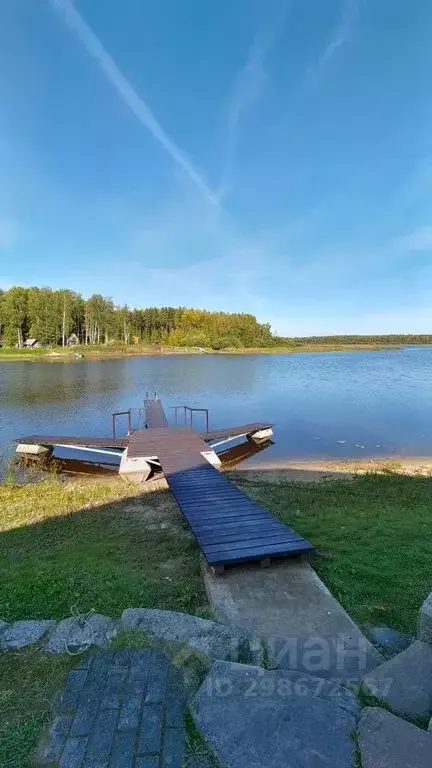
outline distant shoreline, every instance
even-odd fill
[[[43,362],[74,362],[82,359],[91,361],[137,357],[183,355],[255,355],[288,354],[327,352],[376,351],[384,350],[395,351],[402,349],[403,345],[375,344],[316,344],[312,343],[298,346],[281,346],[258,348],[229,348],[221,350],[205,349],[205,350],[194,347],[145,347],[141,346],[117,347],[102,347],[82,346],[70,348],[40,349],[16,349],[0,348],[0,362],[38,361]],[[420,346],[430,346],[425,344]],[[84,357],[76,357],[80,355]]]

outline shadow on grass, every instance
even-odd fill
[[[171,495],[165,491],[118,498],[105,503],[100,501],[116,492],[102,486],[83,486],[76,489],[52,480],[31,486],[0,488],[3,530],[0,534],[0,618],[9,621],[28,618],[61,618],[93,609],[97,612],[117,618],[126,607],[135,606],[187,611],[201,614],[209,610],[200,572],[198,548]]]

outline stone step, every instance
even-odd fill
[[[417,639],[409,648],[378,667],[364,678],[363,685],[374,695],[383,700],[394,710],[404,714],[425,716],[431,713],[432,709],[432,646]]]
[[[355,752],[354,734],[360,705],[353,693],[340,685],[315,677],[287,670],[267,671],[261,668],[218,661],[213,666],[197,695],[192,710],[195,721],[210,746],[229,768],[286,768],[294,765],[309,768],[352,768]]]
[[[424,731],[412,724],[380,708],[365,708],[359,724],[358,734],[362,768],[431,768],[432,762],[432,734]]]

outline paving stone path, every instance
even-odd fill
[[[50,730],[48,741],[41,749],[41,765],[58,765],[63,768],[181,768],[184,751],[184,715],[186,702],[181,672],[170,664],[165,654],[150,650],[127,650],[123,651],[101,652],[86,658],[69,674],[65,688],[61,696],[57,716]]]

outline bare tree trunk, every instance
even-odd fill
[[[63,310],[62,329],[62,343],[63,349],[66,345],[66,329],[65,331],[66,325],[66,312],[65,299],[64,302]]]

